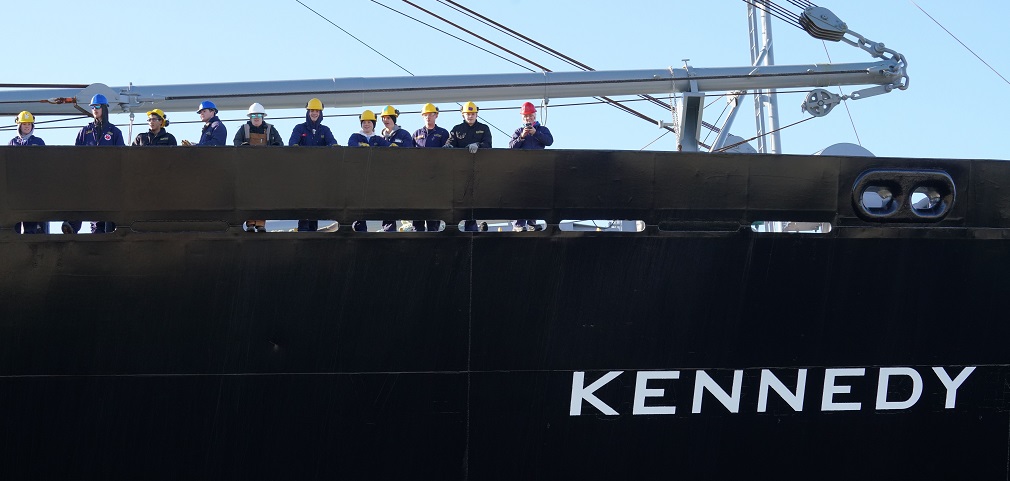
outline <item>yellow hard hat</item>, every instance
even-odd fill
[[[474,102],[470,101],[469,101],[465,104],[464,104],[461,110],[461,113],[477,113],[479,109],[478,108]]]
[[[323,111],[323,105],[320,99],[316,98],[312,98],[307,102],[306,110],[318,110]]]
[[[390,116],[395,117],[399,116],[399,111],[392,106],[388,105],[383,110],[380,115],[381,116]]]
[[[422,114],[435,113],[437,113],[439,110],[435,105],[431,103],[426,103],[428,104],[425,104],[422,110]]]
[[[152,109],[145,114],[149,117],[153,114],[161,118],[163,122],[163,127],[168,127],[169,122],[165,113],[160,109]]]
[[[370,110],[364,110],[360,116],[359,117],[359,121],[364,121],[369,120],[375,122],[376,120],[376,115]]]
[[[21,111],[16,118],[16,124],[25,123],[34,123],[35,121],[34,115],[27,111]]]

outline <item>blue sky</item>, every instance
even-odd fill
[[[398,76],[407,74],[294,1],[213,2],[184,0],[155,4],[109,1],[95,14],[85,12],[80,2],[44,1],[20,4],[8,21],[12,37],[26,40],[10,42],[6,83],[104,83],[111,86],[375,76]],[[782,131],[784,152],[807,155],[836,142],[847,142],[860,143],[878,156],[909,157],[1010,158],[1000,141],[1005,135],[999,101],[1010,87],[907,0],[823,0],[819,3],[846,21],[851,29],[907,56],[909,63],[910,89],[848,103],[853,122],[842,105],[827,116]],[[681,65],[686,57],[694,67],[744,66],[749,63],[746,7],[741,0],[638,2],[500,0],[492,2],[459,2],[599,70],[647,69]],[[302,1],[416,75],[522,72],[526,71],[369,1],[344,2]],[[554,148],[639,150],[650,144],[648,150],[674,150],[677,142],[655,126],[606,106],[549,107],[546,122],[557,139]],[[1010,75],[1005,22],[1010,9],[1006,2],[919,0],[915,1],[1005,76]],[[834,63],[870,61],[869,55],[845,44],[827,45],[776,19],[774,24],[776,64],[826,63],[828,53]],[[415,2],[558,71],[576,70],[453,11],[433,0]],[[511,134],[520,123],[517,102],[479,102],[484,120]],[[361,109],[329,109],[326,121],[342,144],[358,128],[356,115]],[[196,140],[201,128],[193,111],[168,113],[175,124],[168,128],[179,139]],[[37,130],[48,144],[69,145],[85,119],[62,123],[74,128]],[[799,109],[803,93],[780,94],[782,126],[806,117]],[[305,111],[275,110],[267,103],[268,118],[286,137]],[[401,1],[380,2],[460,36],[469,37]],[[746,100],[732,133],[747,138],[754,134],[752,100]],[[443,105],[439,124],[448,128],[460,121],[457,105]],[[661,108],[634,101],[631,105],[654,118],[671,119]],[[713,98],[705,119],[714,124],[726,102]],[[420,114],[405,114],[399,124],[411,131],[421,126]],[[233,133],[245,112],[221,112]],[[495,130],[495,147],[506,147],[508,137]],[[126,132],[128,117],[116,114],[112,120]],[[146,128],[143,115],[137,115],[133,135]],[[418,111],[421,105],[396,105],[403,111]],[[551,104],[574,103],[584,99],[556,99]],[[5,130],[5,142],[14,131]]]

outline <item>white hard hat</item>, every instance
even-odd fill
[[[266,116],[265,108],[259,103],[253,103],[249,108],[247,115],[256,114],[261,114]]]

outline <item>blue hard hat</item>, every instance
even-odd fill
[[[199,106],[197,113],[202,110],[207,109],[211,109],[217,112],[218,110],[216,106],[213,102],[209,101],[202,101]]]
[[[100,94],[95,94],[91,100],[90,105],[108,105],[108,101],[106,97],[104,95]]]

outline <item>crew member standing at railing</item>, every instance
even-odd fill
[[[35,118],[29,111],[21,111],[14,121],[18,128],[17,134],[9,143],[10,146],[44,146],[45,144],[42,139],[33,135]],[[20,232],[24,234],[30,234],[47,233],[47,223],[43,222],[20,222],[16,228]]]
[[[215,104],[210,101],[203,101],[199,106],[197,112],[204,125],[199,143],[194,144],[187,140],[182,140],[182,145],[187,146],[195,145],[202,146],[225,146],[227,142],[227,129],[217,116],[218,110]]]
[[[263,120],[266,116],[265,108],[260,103],[254,103],[249,106],[247,116],[251,119],[237,131],[233,141],[234,146],[284,146],[283,141],[280,135],[274,127]],[[265,225],[266,219],[254,219],[245,221],[246,232],[267,232]]]
[[[75,146],[126,146],[121,130],[109,121],[109,104],[107,98],[101,94],[95,94],[91,100],[90,107],[94,121],[81,129],[75,141]],[[116,229],[114,222],[97,221],[91,223],[91,233],[112,232]],[[63,222],[62,231],[67,234],[79,232],[82,222],[78,221]]]
[[[289,139],[288,146],[334,146],[339,145],[328,127],[322,124],[324,106],[320,99],[313,98],[307,102],[305,122],[295,126]],[[298,221],[297,232],[314,232],[318,230],[318,220],[310,220],[304,219]]]
[[[424,121],[424,126],[414,132],[414,141],[416,147],[425,148],[442,148],[449,138],[449,132],[445,129],[436,125],[436,121],[439,113],[439,109],[431,103],[427,103],[422,107],[421,115]],[[438,231],[441,225],[441,221],[437,220],[413,220],[412,224],[415,231],[425,231],[434,232]]]
[[[42,139],[33,135],[35,118],[29,111],[21,111],[18,115],[15,120],[18,129],[17,134],[9,143],[10,146],[44,146],[45,144]]]
[[[536,121],[536,110],[532,102],[525,102],[521,107],[520,112],[523,122],[523,126],[516,130],[511,139],[509,145],[513,149],[542,149],[553,144],[553,137],[548,128]],[[513,232],[540,230],[540,226],[532,219],[518,219],[513,222]]]
[[[449,138],[443,148],[468,148],[471,154],[475,154],[479,148],[492,148],[492,135],[487,125],[477,122],[478,108],[474,102],[469,101],[462,107],[461,112],[464,122],[457,125],[449,132]],[[465,219],[464,224],[464,231],[479,231],[477,220],[472,219]]]
[[[348,147],[388,147],[389,143],[382,135],[378,135],[374,130],[376,125],[377,118],[373,111],[365,109],[359,117],[361,131],[350,136],[348,142]],[[363,232],[367,231],[367,223],[363,220],[359,220],[352,223],[352,230],[359,232]],[[382,231],[394,231],[392,221],[383,221],[382,226]]]
[[[384,127],[381,132],[384,139],[388,142],[390,147],[415,147],[413,138],[410,134],[395,123],[399,115],[399,111],[390,105],[385,108],[381,113],[380,117]]]
[[[132,145],[135,146],[176,146],[177,142],[174,136],[166,131],[165,129],[169,124],[166,114],[160,109],[154,109],[147,112],[147,120],[150,127],[148,133],[141,133],[137,135]]]

